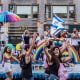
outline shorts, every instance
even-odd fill
[[[5,63],[4,66],[4,72],[7,73],[12,71],[12,65],[9,63]]]

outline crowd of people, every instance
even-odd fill
[[[39,33],[35,33],[32,35],[31,36],[28,30],[25,30],[21,37],[21,45],[25,46],[23,47],[23,51],[22,52],[19,56],[18,54],[18,58],[15,58],[14,55],[16,55],[11,53],[13,52],[11,52],[9,47],[5,47],[4,50],[3,54],[2,65],[4,68],[5,72],[8,76],[8,78],[4,80],[11,80],[13,79],[12,72],[12,67],[10,61],[11,63],[11,59],[13,59],[19,63],[20,63],[20,67],[22,68],[21,75],[22,73],[22,80],[34,80],[32,74],[32,58],[31,56],[33,55],[32,52],[34,53],[33,49],[37,49],[36,48],[44,39],[44,43],[43,48],[45,54],[44,55],[44,59],[43,57],[44,62],[45,74],[45,80],[66,80],[68,76],[63,78],[61,75],[65,75],[64,73],[62,74],[59,73],[63,73],[59,71],[60,67],[61,62],[62,63],[65,63],[71,60],[72,58],[72,54],[70,50],[70,44],[68,39],[65,43],[65,45],[64,43],[61,47],[55,46],[55,45],[52,41],[48,41],[48,38],[52,38],[56,39],[57,38],[56,35],[52,36],[48,27],[46,27],[46,31],[44,31],[44,35],[39,36]],[[79,54],[80,52],[80,28],[78,33],[78,31],[75,27],[73,30],[73,33],[69,33],[68,31],[64,31],[62,30],[59,35],[58,38],[59,38],[65,35],[66,34],[71,36],[72,40],[72,46],[76,49]],[[67,47],[69,55],[69,56],[65,58],[62,55],[62,54],[65,50]]]

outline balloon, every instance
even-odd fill
[[[25,48],[25,44],[21,44],[19,47],[20,49],[24,49]]]
[[[67,57],[69,54],[69,53],[65,51],[65,52],[62,53],[63,57]]]
[[[7,45],[10,49],[11,51],[13,49],[13,45],[11,44],[7,44],[6,47]]]
[[[23,50],[18,47],[22,44],[20,43],[19,42],[16,46],[16,49],[19,51]]]

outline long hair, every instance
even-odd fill
[[[10,52],[7,52],[7,48],[10,46],[6,46],[4,49],[4,53],[3,51],[4,54],[5,52],[11,54],[11,50]]]
[[[8,46],[7,45],[4,49],[2,56],[2,60],[3,58],[3,54],[8,52],[7,51]],[[11,50],[10,52],[7,53],[11,54]]]
[[[51,61],[57,64],[61,63],[60,62],[60,58],[61,60],[62,55],[58,46],[56,46],[52,48],[50,52],[50,53],[52,57]],[[56,49],[57,47],[59,50],[59,57],[56,57],[53,51]]]
[[[47,46],[48,50],[53,43],[52,41],[49,41],[49,45]]]

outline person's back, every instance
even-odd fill
[[[28,78],[28,79],[32,77],[32,62],[30,57],[30,62],[26,64],[25,61],[25,55],[22,56],[22,57],[25,64],[25,68],[22,69],[22,77],[27,78]]]

